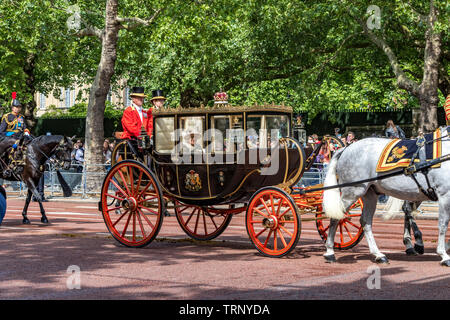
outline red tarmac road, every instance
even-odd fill
[[[417,220],[425,241],[425,254],[420,256],[406,256],[402,241],[403,223],[401,219],[387,222],[377,218],[374,223],[374,233],[380,250],[385,253],[390,261],[390,265],[375,265],[364,240],[352,250],[336,252],[338,263],[326,264],[323,258],[324,246],[313,222],[303,222],[300,242],[291,254],[283,258],[268,258],[260,255],[251,243],[247,235],[244,222],[245,213],[235,216],[227,230],[216,240],[206,242],[190,241],[180,228],[174,215],[165,218],[158,238],[147,247],[139,249],[125,248],[109,236],[95,202],[54,200],[44,204],[51,224],[45,225],[40,222],[40,214],[36,203],[31,204],[29,210],[30,225],[21,225],[21,212],[24,200],[9,198],[8,210],[0,231],[0,299],[352,299],[450,299],[450,269],[439,265],[440,258],[436,254],[437,220]],[[70,265],[79,267],[81,289],[68,289],[67,283],[71,276],[67,271]],[[380,288],[369,289],[368,285],[375,285],[374,277],[379,270]]]

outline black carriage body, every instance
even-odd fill
[[[232,203],[245,203],[259,189],[266,186],[286,185],[291,186],[301,178],[305,165],[305,155],[302,146],[294,139],[290,138],[291,134],[292,108],[283,106],[264,106],[242,107],[220,106],[222,107],[182,109],[164,109],[153,112],[154,143],[151,166],[165,195],[185,203],[203,206]],[[254,133],[265,129],[279,129],[281,140],[280,147],[272,149],[267,145],[268,137],[263,134],[258,136]],[[197,141],[190,145],[192,153],[184,153],[187,140],[194,141],[197,137]],[[225,137],[223,140],[217,138],[217,132],[223,132]],[[278,158],[278,166],[267,160]],[[192,147],[197,143],[201,148]]]

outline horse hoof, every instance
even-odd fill
[[[324,255],[325,261],[327,263],[335,263],[336,261],[335,255],[334,254],[332,255]]]
[[[450,259],[448,260],[441,261],[441,266],[450,267]]]
[[[414,247],[414,249],[417,253],[422,255],[423,253],[424,255],[424,247],[423,245],[419,245],[415,244]]]
[[[375,260],[376,263],[381,264],[389,264],[389,261],[386,256],[381,256],[383,257],[377,257]]]
[[[411,248],[407,248],[409,249],[405,249],[407,250],[405,251],[408,256],[415,256],[419,254],[414,250],[416,249]]]
[[[47,223],[45,224],[49,223],[48,219],[46,218],[41,218],[41,222],[43,223]]]
[[[22,223],[25,224],[30,224],[30,220],[28,219],[23,219]]]
[[[165,210],[164,212],[164,216],[167,216],[165,217],[170,216],[170,212],[169,214],[168,210]]]

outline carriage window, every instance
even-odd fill
[[[155,147],[157,152],[164,153],[171,153],[174,147],[174,117],[160,117],[156,118],[155,125]]]
[[[242,115],[219,115],[217,116],[211,116],[211,129],[215,129],[212,132],[211,142],[212,142],[214,151],[223,151],[230,150],[230,144],[233,141],[229,141],[230,135],[233,135],[232,128],[242,128]],[[217,133],[220,132],[222,136],[220,137],[216,137],[215,134],[219,134]],[[232,137],[236,140],[236,137]]]
[[[260,138],[261,134],[264,135],[263,130],[264,124],[263,120],[263,116],[259,115],[249,115],[247,118],[247,129],[246,127],[247,133],[246,131],[247,139],[247,147],[251,149],[254,148],[258,148],[260,145]]]
[[[268,131],[269,135],[270,134],[270,130],[275,129],[279,129],[279,138],[283,137],[287,137],[289,134],[289,121],[288,116],[284,115],[266,115],[266,127]]]
[[[206,119],[202,116],[194,116],[192,117],[180,117],[179,127],[181,131],[180,141],[183,149],[187,149],[191,151],[202,150],[203,146],[204,121]]]

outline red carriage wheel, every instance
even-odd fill
[[[232,214],[228,211],[233,209],[231,204],[228,209],[220,209],[209,207],[202,207],[180,203],[181,202],[174,200],[176,217],[181,227],[188,236],[196,240],[211,240],[219,236],[226,228],[229,224],[232,218]]]
[[[136,161],[132,160],[126,160],[118,163],[112,167],[105,178],[102,188],[101,199],[101,209],[105,223],[110,233],[117,241],[126,246],[133,247],[142,247],[150,243],[157,235],[160,229],[163,219],[163,214],[164,210],[162,193],[153,174],[147,167]]]
[[[299,216],[298,208],[292,198],[284,191],[275,187],[267,187],[259,190],[251,197],[246,214],[246,225],[248,234],[255,247],[264,255],[271,257],[280,257],[286,255],[294,249],[299,240],[301,229],[301,222]]]
[[[336,231],[334,247],[335,249],[344,250],[352,248],[358,244],[362,239],[364,237],[363,228],[360,223],[360,219],[362,212],[363,207],[363,203],[361,199],[358,199],[345,214],[345,218],[339,221]],[[324,220],[325,214],[322,212],[316,214],[316,226],[321,237],[325,242],[327,239],[327,235],[329,227],[329,220]]]

